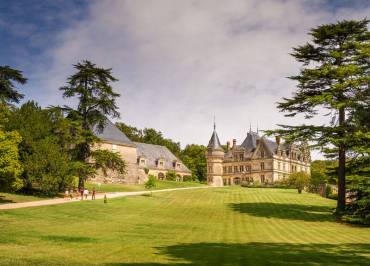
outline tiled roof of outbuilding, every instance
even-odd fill
[[[94,135],[103,140],[108,141],[115,143],[124,144],[134,146],[134,143],[120,130],[108,119],[107,118],[103,131],[99,132],[98,128],[94,128]]]
[[[139,157],[141,156],[145,157],[147,161],[147,165],[145,165],[149,168],[157,168],[157,160],[161,158],[164,159],[164,169],[169,170],[175,170],[173,166],[173,162],[175,161],[180,162],[180,169],[176,169],[176,171],[187,172],[191,173],[191,172],[167,147],[163,146],[150,144],[134,142],[134,143],[137,147],[137,152]]]

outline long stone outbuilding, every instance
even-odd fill
[[[120,154],[121,158],[125,161],[127,166],[125,175],[110,171],[106,176],[100,173],[94,177],[91,181],[105,183],[122,183],[133,184],[142,183],[147,180],[149,175],[153,175],[158,179],[162,180],[166,178],[166,174],[170,171],[174,171],[176,174],[176,181],[182,181],[185,176],[191,176],[191,171],[165,146],[141,143],[132,141],[108,119],[102,131],[95,129],[93,133],[101,140],[92,149],[106,149]]]

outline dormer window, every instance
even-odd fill
[[[261,158],[264,158],[265,154],[263,150],[261,152]]]
[[[162,168],[164,167],[164,159],[162,158],[160,159],[158,159],[157,162],[157,167]]]
[[[178,164],[177,162],[176,167],[178,170],[181,166],[181,164],[179,163]]]
[[[146,166],[147,162],[146,158],[141,156],[139,157],[138,158],[138,164],[141,166]]]

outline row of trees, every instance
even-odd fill
[[[125,163],[118,154],[105,150],[97,150],[91,149],[98,140],[95,136],[93,131],[103,130],[107,117],[119,117],[115,100],[120,95],[115,93],[110,84],[116,80],[111,74],[111,69],[98,68],[88,60],[75,65],[76,73],[67,79],[67,86],[60,88],[65,98],[77,97],[78,103],[76,108],[68,106],[56,106],[43,109],[36,103],[32,101],[27,102],[19,107],[13,106],[24,97],[16,89],[16,84],[24,84],[27,80],[20,71],[7,67],[0,67],[0,190],[11,191],[22,191],[28,193],[38,192],[51,195],[73,186],[77,178],[79,187],[84,187],[84,180],[96,174],[100,169],[104,174],[108,168],[123,173],[125,169]]]
[[[309,31],[312,41],[303,45],[293,48],[292,56],[303,65],[299,74],[289,78],[298,83],[297,90],[291,98],[285,98],[278,105],[279,110],[291,117],[302,113],[306,120],[322,115],[330,118],[330,123],[321,125],[305,124],[297,126],[281,125],[282,129],[267,132],[271,134],[279,134],[289,141],[296,141],[309,142],[326,154],[330,158],[337,162],[336,171],[338,191],[337,214],[346,215],[370,223],[370,196],[369,192],[370,164],[370,59],[370,33],[368,29],[368,20],[364,19],[360,21],[342,21],[332,24],[322,25]],[[351,194],[351,204],[346,205],[346,197]]]

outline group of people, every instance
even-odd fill
[[[96,192],[95,186],[91,192],[87,189],[85,188],[71,189],[68,191],[67,189],[65,192],[65,198],[69,198],[68,197],[72,200],[74,197],[77,199],[80,197],[81,200],[87,200],[90,193],[91,195],[91,200],[95,200]]]

